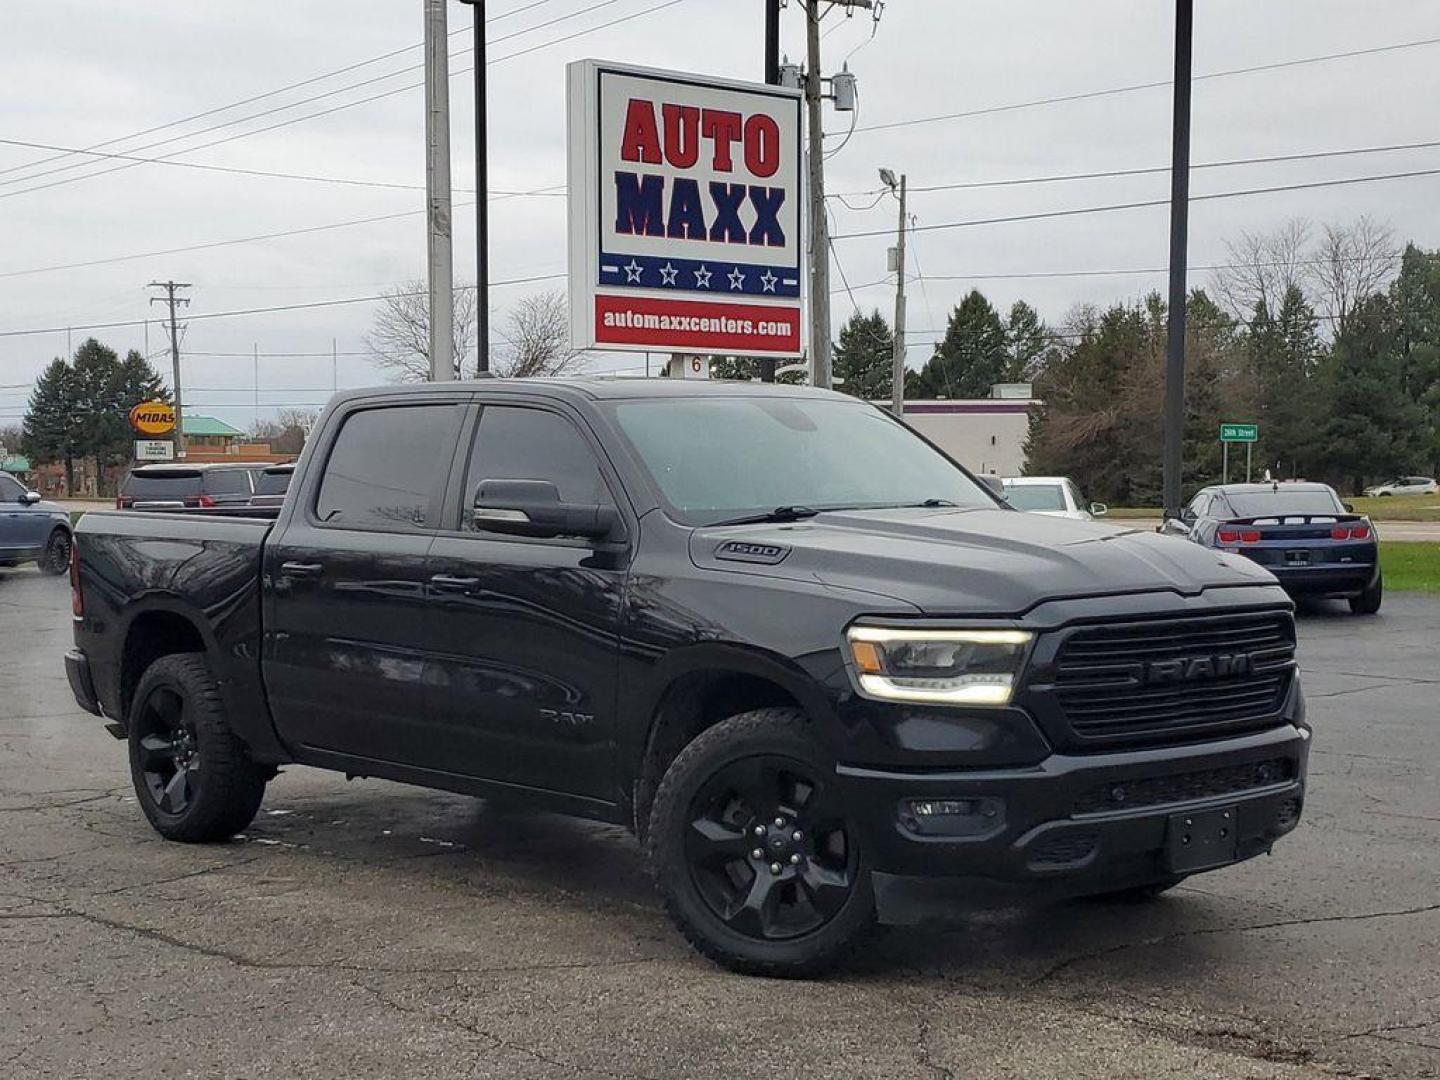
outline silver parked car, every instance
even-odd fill
[[[1079,520],[1089,520],[1109,513],[1106,504],[1096,502],[1086,503],[1075,483],[1067,477],[1011,477],[1002,479],[1004,499],[1014,508],[1023,511]]]

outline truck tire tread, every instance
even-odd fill
[[[146,788],[138,763],[138,738],[133,718],[130,727],[131,769],[138,800],[155,830],[167,839],[191,843],[226,841],[249,825],[260,807],[269,774],[251,760],[242,741],[231,731],[211,668],[202,654],[182,653],[159,657],[142,675],[132,702],[143,702],[154,686],[166,681],[181,688],[185,709],[195,728],[201,759],[199,794],[183,814],[172,816],[159,811]]]
[[[772,707],[735,715],[706,729],[683,749],[664,773],[652,804],[645,845],[649,867],[668,914],[694,949],[712,961],[736,973],[782,978],[810,978],[843,965],[873,933],[876,923],[873,896],[862,850],[859,882],[847,908],[800,943],[771,943],[755,941],[748,947],[730,945],[703,926],[680,895],[673,875],[687,873],[675,847],[679,834],[669,826],[685,815],[698,782],[707,777],[711,761],[735,746],[780,746],[815,763],[824,760],[801,711],[794,708]]]

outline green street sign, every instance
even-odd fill
[[[1220,441],[1224,442],[1247,443],[1255,443],[1258,439],[1258,425],[1237,423],[1221,423],[1220,428]]]

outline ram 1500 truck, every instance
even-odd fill
[[[875,921],[914,921],[934,904],[1101,893],[1154,894],[1190,876],[1267,852],[1300,818],[1310,736],[1297,677],[1292,606],[1271,575],[1248,559],[1144,531],[1016,513],[936,447],[887,414],[851,397],[810,389],[666,380],[491,380],[340,393],[326,408],[278,511],[87,514],[79,524],[73,568],[74,646],[65,661],[76,699],[126,741],[139,804],[156,830],[175,841],[220,841],[247,827],[279,765],[295,763],[503,800],[632,826],[643,844],[669,914],[700,952],[739,971],[802,975],[835,963]]]

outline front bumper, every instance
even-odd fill
[[[933,902],[979,906],[1107,892],[1178,876],[1169,835],[1176,814],[1233,809],[1236,835],[1233,863],[1262,854],[1298,823],[1303,802],[1310,735],[1305,727],[1288,724],[1270,730],[1202,744],[1129,750],[1100,754],[1054,754],[1035,766],[1015,769],[906,772],[840,766],[838,771],[860,830],[860,844],[875,876],[876,894],[884,921],[913,921]],[[935,835],[932,824],[918,826],[912,810],[916,800],[973,808],[973,819],[951,818],[951,827],[964,835]]]

